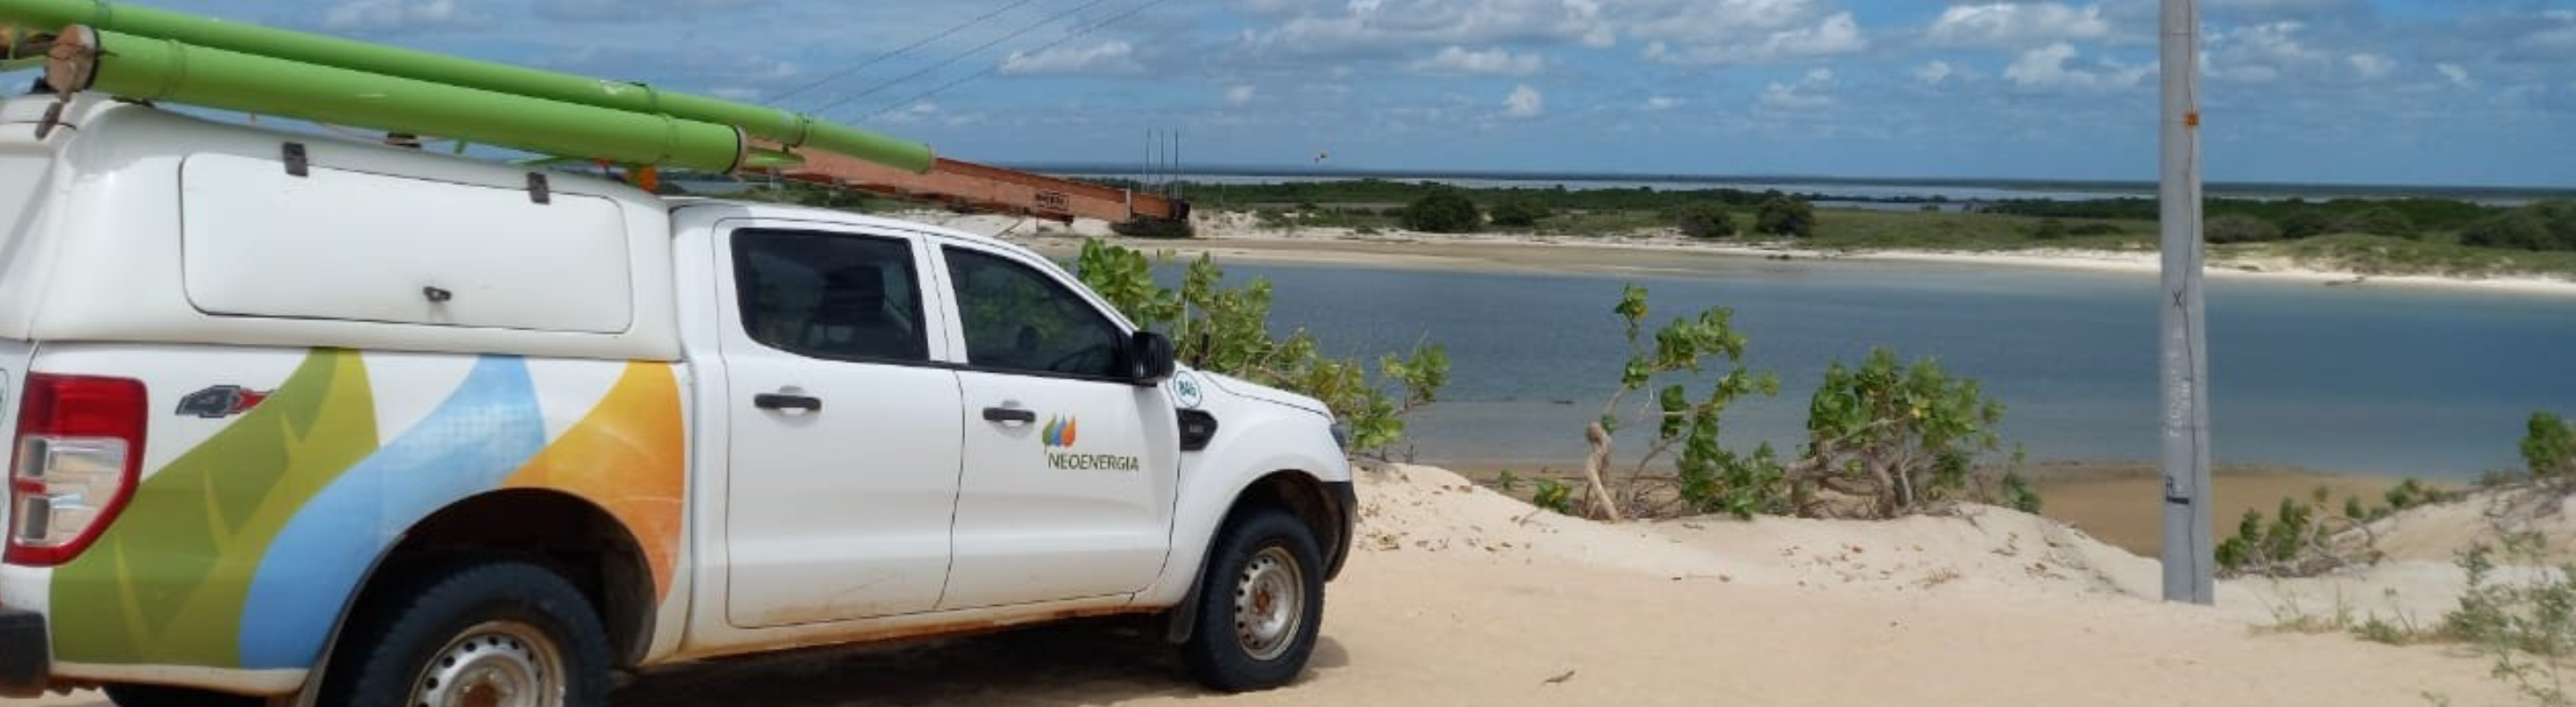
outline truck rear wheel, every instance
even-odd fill
[[[1182,609],[1199,612],[1191,639],[1181,648],[1194,676],[1208,687],[1229,693],[1275,688],[1293,681],[1303,670],[1313,650],[1322,618],[1324,590],[1321,550],[1311,530],[1296,517],[1282,510],[1265,508],[1251,511],[1220,534],[1197,596],[1197,605]]]
[[[507,560],[451,564],[409,575],[412,580],[393,586],[356,617],[325,682],[322,703],[355,707],[591,707],[605,704],[608,684],[607,641],[594,610],[579,591],[559,575],[535,564]]]

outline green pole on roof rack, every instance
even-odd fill
[[[102,31],[175,41],[186,45],[406,79],[627,112],[668,115],[679,119],[737,127],[751,136],[792,148],[812,148],[918,173],[929,172],[935,159],[929,146],[822,121],[811,116],[765,106],[662,91],[639,83],[607,80],[375,44],[310,33],[226,21],[132,4],[90,0],[0,0],[0,22],[47,31],[80,24]]]
[[[58,58],[49,68],[49,81],[65,91],[93,90],[134,100],[163,101],[383,130],[424,133],[552,155],[724,172],[742,166],[747,148],[735,127],[656,114],[622,111],[368,73],[189,45],[175,41],[74,27],[56,40],[58,54],[66,47],[93,65]]]

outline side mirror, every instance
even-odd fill
[[[1176,368],[1175,353],[1172,344],[1168,338],[1158,333],[1147,331],[1140,331],[1133,334],[1128,348],[1132,375],[1135,384],[1142,386],[1158,385],[1173,376]]]

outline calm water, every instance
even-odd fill
[[[1780,374],[1781,397],[1743,402],[1728,416],[1730,442],[1773,441],[1790,450],[1800,440],[1806,401],[1829,361],[1858,361],[1876,344],[1910,357],[1932,356],[2009,405],[2005,434],[2027,445],[2033,459],[2153,460],[2158,452],[2155,283],[2153,277],[1965,267],[1746,260],[1665,276],[1545,275],[1233,264],[1231,277],[1268,277],[1277,283],[1275,323],[1310,328],[1343,354],[1399,350],[1424,337],[1447,345],[1454,371],[1441,403],[1415,418],[1413,433],[1420,457],[1433,462],[1563,460],[1581,457],[1580,429],[1607,398],[1626,353],[1618,319],[1610,311],[1626,281],[1649,286],[1659,322],[1712,305],[1730,307],[1752,341],[1751,364]],[[2534,409],[2576,410],[2576,300],[2496,294],[2323,286],[2219,279],[2208,294],[2215,454],[2221,462],[2285,465],[2340,471],[2456,477],[2513,465],[2523,423]]]

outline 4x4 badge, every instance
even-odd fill
[[[251,390],[235,385],[218,385],[201,390],[183,397],[180,401],[175,414],[210,419],[220,419],[244,413],[256,407],[269,397],[272,392]]]

